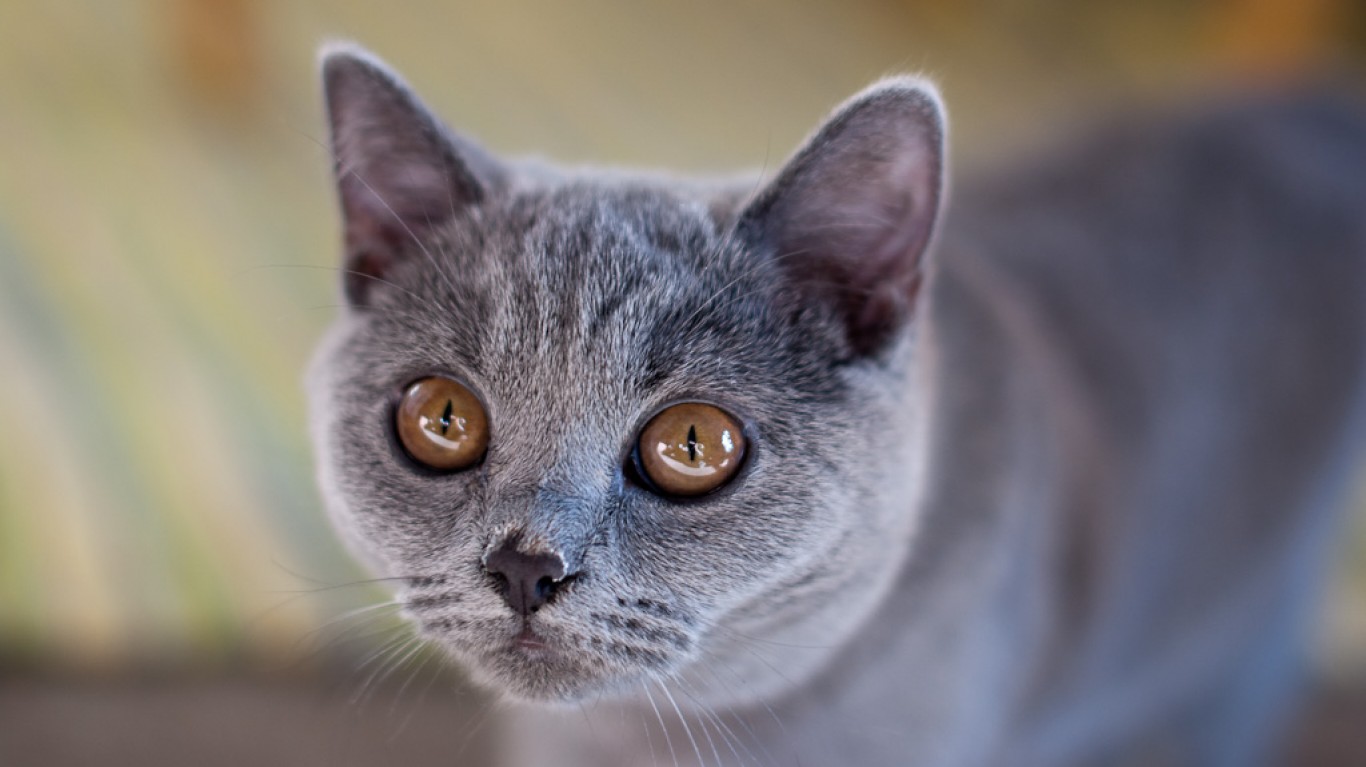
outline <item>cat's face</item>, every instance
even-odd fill
[[[453,653],[485,684],[518,698],[561,702],[620,689],[697,664],[734,631],[771,631],[823,613],[861,619],[905,546],[916,418],[907,408],[920,258],[936,213],[941,140],[934,100],[902,81],[853,102],[773,184],[749,201],[734,192],[604,175],[521,173],[440,128],[388,72],[364,55],[342,50],[327,57],[324,68],[347,234],[348,306],[321,347],[310,377],[311,410],[327,507],[349,543],[380,575],[403,578],[397,592],[421,634]],[[457,383],[456,410],[475,408],[486,422],[475,449],[445,469],[411,439],[451,424],[450,398],[429,401],[426,421],[402,406],[413,383],[433,378]],[[642,455],[663,443],[640,438],[654,417],[673,408],[685,417],[664,427],[679,450],[729,448],[726,470],[681,494]],[[889,181],[876,176],[888,159],[919,164]],[[708,467],[695,454],[675,467],[689,477]],[[888,264],[851,265],[846,249]],[[888,134],[888,122],[908,122],[904,138]],[[681,403],[706,403],[716,410],[676,409]],[[854,182],[876,192],[861,204]],[[693,416],[719,413],[721,427]]]

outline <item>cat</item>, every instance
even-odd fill
[[[415,630],[501,699],[511,762],[529,765],[1251,765],[1271,761],[1300,676],[1305,631],[1366,433],[1366,119],[1348,103],[1308,96],[1207,109],[1197,117],[1121,124],[981,182],[959,184],[946,214],[946,113],[934,85],[913,77],[884,78],[838,107],[781,169],[765,178],[711,182],[503,160],[441,124],[387,65],[352,44],[326,47],[321,67],[344,232],[344,307],[322,342],[309,372],[310,414],[326,510],[351,549],[377,574],[392,578]]]

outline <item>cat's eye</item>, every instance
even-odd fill
[[[740,423],[733,417],[715,406],[702,403],[682,403],[665,409],[653,417],[643,429],[638,440],[639,465],[649,483],[663,493],[676,496],[696,496],[708,493],[724,485],[735,476],[745,456],[746,440]]]
[[[435,376],[418,380],[407,388],[396,411],[396,430],[403,447],[409,456],[426,467],[440,471],[454,471],[471,467],[483,457],[488,445],[488,419],[482,404],[468,388],[454,380]]]

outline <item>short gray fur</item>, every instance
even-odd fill
[[[934,88],[910,77],[885,80],[845,103],[772,181],[716,184],[501,161],[439,125],[390,71],[367,53],[345,45],[325,51],[323,66],[346,228],[347,304],[318,352],[308,380],[321,487],[338,530],[378,575],[404,577],[397,591],[418,630],[511,704],[505,718],[521,763],[563,765],[720,764],[929,766],[1146,764],[1249,765],[1267,759],[1299,676],[1304,634],[1366,432],[1366,117],[1332,98],[1307,97],[1217,109],[1189,119],[1108,129],[1041,162],[959,189],[939,230],[945,124]],[[715,402],[750,424],[754,449],[737,480],[715,494],[684,503],[656,497],[622,470],[643,420],[680,399]],[[392,409],[405,384],[435,372],[460,378],[485,402],[493,434],[485,462],[466,472],[438,476],[411,465],[393,438]],[[512,643],[524,620],[500,600],[480,557],[511,534],[582,576],[529,620],[558,650],[530,658]]]

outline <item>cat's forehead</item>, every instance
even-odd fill
[[[512,196],[497,207],[502,226],[511,236],[521,238],[520,256],[526,264],[544,273],[581,266],[613,269],[618,274],[628,270],[669,273],[676,278],[709,262],[715,268],[724,268],[726,256],[724,228],[704,201],[662,186],[623,180],[586,179],[566,181],[555,186]]]
[[[751,299],[763,299],[758,278],[763,266],[737,248],[703,202],[640,184],[587,182],[565,184],[506,200],[478,222],[480,256],[470,264],[488,310],[481,317],[492,325],[494,340],[512,348],[538,338],[562,346],[579,344],[601,357],[603,345],[620,351],[652,345],[688,330],[702,330],[720,321],[737,331],[739,322],[725,310],[739,308],[722,302],[725,293],[747,293]]]
[[[566,183],[496,201],[475,215],[456,222],[397,278],[403,290],[393,290],[373,318],[372,350],[407,358],[405,367],[451,367],[516,394],[543,380],[574,380],[586,389],[596,378],[629,388],[651,389],[671,380],[684,387],[752,367],[759,373],[778,349],[755,353],[759,340],[776,341],[765,265],[736,246],[703,200],[638,183]]]

